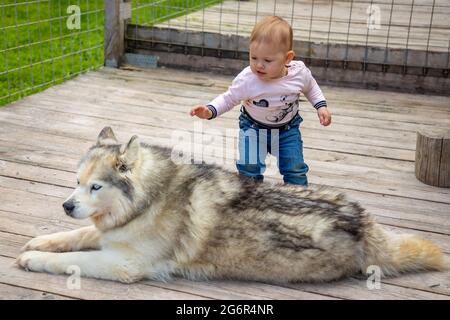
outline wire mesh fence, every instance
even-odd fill
[[[343,62],[344,68],[353,62],[362,63],[364,69],[368,63],[382,64],[384,72],[390,65],[402,66],[399,70],[391,67],[390,71],[404,72],[411,67],[420,67],[423,75],[436,75],[447,77],[450,63],[450,1],[444,0],[224,0],[132,0],[132,18],[129,26],[154,26],[161,30],[170,30],[161,35],[153,30],[150,36],[140,37],[137,31],[133,34],[127,34],[127,40],[136,43],[140,41],[150,42],[152,47],[157,48],[158,44],[164,44],[163,50],[174,51],[178,44],[182,52],[222,57],[227,50],[236,58],[245,58],[248,48],[247,38],[256,22],[263,16],[276,15],[283,17],[292,25],[298,45],[295,49],[298,57],[307,61],[322,60],[327,66],[333,61]],[[83,72],[100,67],[104,62],[104,2],[114,0],[0,0],[0,106],[61,82]]]
[[[104,63],[104,2],[114,0],[0,0],[0,106],[69,79],[83,72],[101,67]],[[216,0],[132,0],[133,10],[132,22],[151,25],[192,13],[206,6],[221,2]]]
[[[160,34],[154,32],[154,38],[145,40],[156,43],[166,42],[168,50],[173,50],[172,45],[191,45],[191,39],[195,39],[195,32],[204,32],[218,34],[222,36],[218,41],[220,47],[227,37],[234,36],[238,42],[249,36],[254,25],[261,17],[269,15],[278,15],[290,22],[294,32],[294,40],[302,42],[297,51],[298,58],[330,60],[348,62],[375,63],[384,65],[383,70],[392,65],[402,66],[404,71],[411,66],[423,68],[423,75],[427,74],[427,70],[431,68],[439,69],[438,73],[447,77],[449,68],[450,40],[450,2],[446,0],[247,0],[196,1],[200,4],[201,10],[190,12],[188,8],[195,1],[159,1],[148,5],[141,1],[140,7],[133,7],[140,12],[135,16],[132,23],[140,25],[149,25],[178,31],[172,34],[183,32],[183,36],[169,37],[167,31],[163,40]],[[216,48],[212,41],[202,41],[202,53]],[[158,23],[153,19],[155,12],[164,12],[168,20]],[[236,51],[246,51],[244,44],[236,43]],[[131,40],[144,40],[135,33]],[[186,13],[171,15],[170,11]]]
[[[24,96],[41,90],[70,78],[80,73],[103,65],[103,0],[85,0],[69,1],[65,0],[37,1],[2,0],[0,4],[0,106]]]

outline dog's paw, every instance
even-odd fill
[[[31,271],[42,272],[46,271],[45,267],[49,259],[49,253],[37,251],[26,251],[19,256],[16,261],[16,264],[27,271]]]
[[[67,241],[64,241],[63,237],[61,233],[56,233],[58,234],[54,234],[39,236],[31,240],[22,247],[21,252],[30,251],[34,250],[34,251],[57,252],[62,252],[71,251]]]

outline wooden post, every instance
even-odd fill
[[[119,67],[123,59],[125,48],[124,49],[125,37],[125,31],[126,25],[131,16],[131,0],[104,0],[104,42],[104,65],[110,67]]]
[[[418,180],[430,185],[440,187],[450,187],[450,129],[428,129],[418,131],[417,136],[415,163],[415,173]]]

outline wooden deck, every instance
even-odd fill
[[[144,141],[168,146],[172,146],[171,135],[177,128],[193,132],[195,121],[188,116],[189,107],[197,103],[204,103],[226,89],[233,78],[218,75],[163,69],[143,71],[105,68],[95,72],[91,72],[0,109],[0,298],[35,299],[301,299],[450,299],[450,273],[433,272],[407,275],[397,278],[383,280],[379,290],[368,290],[364,278],[351,278],[338,282],[323,284],[294,284],[282,286],[234,281],[193,282],[181,279],[167,283],[144,281],[131,285],[82,278],[81,289],[69,289],[67,285],[68,277],[26,272],[12,266],[21,246],[32,237],[53,232],[72,229],[88,223],[71,219],[65,216],[60,204],[74,189],[76,165],[82,155],[95,140],[99,131],[106,125],[112,126],[120,140],[126,142],[132,134],[138,134]],[[333,124],[328,128],[321,127],[313,108],[304,101],[301,113],[305,120],[302,125],[306,159],[310,167],[310,182],[339,188],[351,198],[358,201],[386,227],[397,231],[418,234],[439,244],[446,254],[450,255],[450,190],[428,186],[417,181],[414,175],[414,162],[416,131],[421,126],[450,128],[450,98],[392,93],[352,89],[323,87],[333,115]],[[201,122],[204,129],[237,128],[238,107],[230,112],[215,120]],[[227,163],[226,168],[234,169],[233,163]]]

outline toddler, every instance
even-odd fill
[[[230,110],[237,104],[241,104],[241,113],[239,119],[239,158],[236,164],[239,174],[243,175],[262,181],[267,153],[273,154],[277,159],[278,167],[285,183],[308,186],[307,175],[308,167],[303,158],[303,144],[299,127],[303,120],[298,113],[299,107],[299,96],[302,92],[316,110],[321,124],[327,127],[331,122],[331,115],[327,108],[325,97],[311,73],[302,61],[294,61],[293,40],[293,34],[292,29],[288,23],[280,17],[269,16],[257,23],[252,31],[249,50],[250,66],[244,69],[233,81],[229,89],[206,105],[197,105],[192,108],[190,114],[203,119],[212,119]]]

